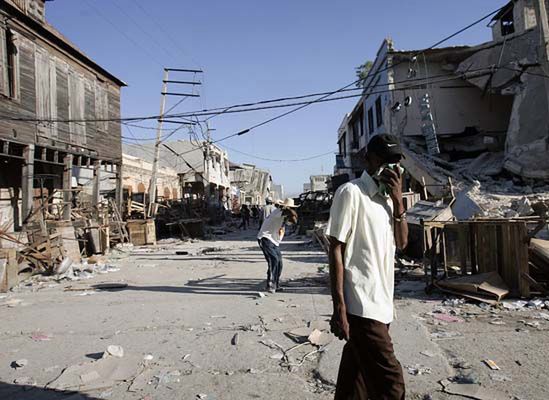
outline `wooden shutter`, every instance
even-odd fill
[[[50,122],[52,113],[52,106],[50,93],[50,61],[46,51],[37,47],[35,53],[35,69],[36,101],[36,112],[38,120],[45,120],[38,124],[38,133],[48,136],[50,136],[52,131]]]
[[[53,57],[48,59],[49,69],[48,73],[49,75],[49,85],[48,90],[50,109],[49,111],[51,120],[56,120],[58,116],[57,111],[57,74],[56,61]],[[58,123],[53,121],[50,125],[50,133],[51,137],[56,138],[58,137]]]
[[[71,142],[80,145],[86,145],[86,128],[84,120],[85,100],[85,89],[83,77],[74,71],[69,71],[69,119],[77,121],[70,121]]]
[[[99,82],[96,82],[95,96],[96,112],[97,119],[105,120],[109,118],[108,100],[108,91],[107,86]],[[108,132],[108,121],[98,121],[98,130],[104,132]]]
[[[8,63],[7,45],[6,38],[6,31],[4,26],[0,26],[0,93],[4,95],[9,95],[9,86]]]

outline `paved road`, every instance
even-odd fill
[[[326,264],[326,257],[316,248],[301,240],[289,240],[283,246],[285,265],[283,275],[286,291],[272,295],[258,294],[263,290],[266,265],[251,232],[230,234],[215,241],[181,242],[134,250],[129,257],[113,262],[120,270],[73,282],[45,282],[22,289],[0,300],[0,399],[198,399],[329,399],[333,397],[333,389],[342,343],[336,340],[321,348],[306,344],[293,349],[281,360],[282,351],[297,345],[286,333],[296,330],[326,329],[331,310],[326,273],[318,270]],[[519,316],[509,313],[502,314],[508,325],[489,325],[493,312],[465,305],[478,314],[450,326],[434,321],[432,311],[441,305],[441,299],[426,299],[420,282],[403,282],[398,293],[398,318],[391,327],[398,355],[405,367],[419,368],[429,373],[414,376],[405,371],[410,399],[421,399],[430,394],[435,399],[459,398],[440,393],[439,381],[461,372],[451,367],[460,356],[468,361],[484,386],[502,391],[502,398],[543,399],[544,388],[549,387],[546,375],[548,338],[542,330],[516,331]],[[116,364],[117,372],[127,380],[113,385],[108,381],[95,391],[81,390],[70,396],[44,388],[70,366],[86,362],[103,374],[102,365],[109,362]],[[494,358],[502,368],[501,374],[513,378],[513,383],[491,380],[489,370],[481,363],[484,358]],[[121,359],[97,361],[109,345],[122,345],[125,354]],[[84,291],[97,283],[126,282],[128,287],[105,291]],[[95,375],[82,373],[72,380],[73,391],[90,383]],[[453,339],[432,340],[431,333],[436,330],[455,331],[461,335]],[[10,363],[21,358],[29,361],[23,368],[13,369]],[[536,343],[545,347],[536,352]],[[49,387],[61,387],[58,381]]]

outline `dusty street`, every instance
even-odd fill
[[[291,239],[283,244],[285,292],[263,295],[266,264],[250,230],[245,234],[233,232],[214,241],[178,242],[133,249],[128,257],[110,261],[115,267],[111,272],[76,281],[50,281],[19,288],[1,298],[0,398],[9,399],[328,399],[332,397],[342,343],[336,340],[316,346],[307,343],[307,334],[316,328],[326,332],[331,305],[327,287],[326,256],[306,240]],[[458,389],[493,389],[498,393],[478,392],[479,399],[502,399],[541,400],[546,398],[549,339],[547,333],[549,315],[540,301],[538,310],[525,306],[518,310],[487,307],[445,300],[445,296],[425,298],[422,281],[405,279],[397,287],[397,319],[391,327],[398,355],[404,367],[410,399],[463,399],[443,393],[440,380],[460,376]],[[109,345],[122,346],[123,357],[107,357],[108,365],[95,364]],[[127,287],[107,290],[91,290],[94,284],[127,282]],[[71,378],[67,371],[56,381],[66,368],[81,363],[92,365]],[[304,334],[305,344],[299,345],[285,333]],[[484,362],[487,358],[493,360],[501,370],[491,370]],[[26,365],[16,368],[17,360],[27,360]],[[70,396],[61,392],[63,386],[73,391]],[[112,368],[111,377],[101,368]],[[332,339],[326,333],[321,340]]]

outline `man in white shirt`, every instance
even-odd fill
[[[282,206],[273,210],[268,217],[263,223],[257,237],[259,245],[262,250],[268,264],[266,290],[273,293],[280,288],[280,277],[283,266],[282,255],[280,249],[280,244],[284,236],[285,231],[284,227],[287,222],[294,224],[297,222],[297,214],[292,208],[296,208],[293,199],[286,199]]]
[[[374,136],[367,145],[366,170],[361,177],[345,184],[337,190],[334,198],[327,230],[330,241],[330,274],[334,311],[331,323],[332,332],[341,339],[346,340],[338,375],[335,400],[405,400],[405,389],[402,368],[395,355],[389,332],[389,324],[393,321],[394,261],[395,248],[406,248],[408,232],[402,195],[402,185],[401,170],[398,164],[402,157],[402,149],[396,136],[383,134]]]
[[[266,202],[266,204],[261,211],[260,218],[260,226],[262,225],[265,220],[269,217],[272,212],[276,209],[271,198],[267,198],[265,202]]]

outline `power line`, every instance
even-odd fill
[[[283,113],[251,126],[251,127],[224,137],[216,141],[217,142],[223,141],[233,137],[244,135],[257,128],[301,110],[308,106],[316,103],[342,91],[359,82],[370,78],[370,73],[363,79],[359,79],[335,91],[320,97]],[[503,6],[492,12],[484,16],[456,32],[444,38],[427,48],[416,53],[412,58],[424,53],[429,50],[434,48],[458,35],[476,25],[495,14],[507,6]],[[378,75],[382,72],[394,67],[404,62],[404,59],[395,64],[386,66],[380,70],[376,70],[375,74],[371,77],[370,81],[372,81],[374,76]]]
[[[134,0],[131,4],[137,6],[147,17],[167,38],[171,42],[175,49],[176,49],[180,52],[183,57],[189,57],[199,68],[203,69],[200,63],[189,54],[181,47],[179,42],[173,38],[173,37],[164,27],[162,23],[158,22],[158,20],[148,11],[140,3],[138,0]]]
[[[150,53],[148,49],[140,44],[127,34],[121,29],[109,18],[89,0],[85,0],[89,7],[93,9],[96,13],[113,27],[117,31],[121,34],[129,41],[135,46],[139,48],[144,51],[148,55],[150,60],[160,66],[163,67],[157,60],[157,57]]]
[[[284,100],[306,98],[316,95],[313,94],[259,101],[254,103],[248,103],[221,108],[217,108],[192,112],[167,115],[163,118],[179,118],[194,122],[190,118],[194,117],[219,114],[228,113],[235,113],[293,106],[297,104],[309,104],[309,101],[297,103],[293,103],[263,107],[231,110],[231,108],[240,108],[247,106],[277,102]],[[147,129],[156,130],[156,128],[130,124],[130,122],[139,122],[148,120],[159,119],[157,115],[151,116],[119,118],[97,119],[46,119],[28,118],[10,117],[0,115],[0,120],[6,120],[26,122],[48,122],[52,123],[57,122],[83,122],[120,122],[127,125],[143,129]],[[425,81],[425,78],[414,78],[388,83],[373,85],[370,87],[388,86],[420,81]],[[376,94],[417,88],[423,86],[423,84],[416,84],[404,88],[388,89],[368,93],[371,94]],[[448,73],[439,76],[448,78],[435,81],[439,83],[454,80],[460,78],[459,74]],[[361,97],[362,93],[354,95],[337,97],[329,99],[315,100],[315,102],[319,102],[332,101],[357,97]],[[492,66],[475,70],[468,71],[462,75],[466,75],[473,72],[488,71],[485,73],[491,73],[495,70]],[[334,93],[332,92],[323,92],[326,93]]]
[[[157,46],[164,51],[164,53],[177,62],[177,58],[169,51],[167,47],[166,47],[149,33],[146,29],[142,27],[140,23],[139,23],[117,3],[117,0],[114,0],[110,2],[134,25],[143,33]]]
[[[303,158],[291,159],[273,159],[259,156],[247,153],[237,150],[223,144],[223,147],[233,152],[241,154],[246,156],[252,158],[264,161],[277,162],[300,162],[307,161],[323,157],[328,155],[332,155],[336,153],[336,151],[332,151],[312,156]]]

